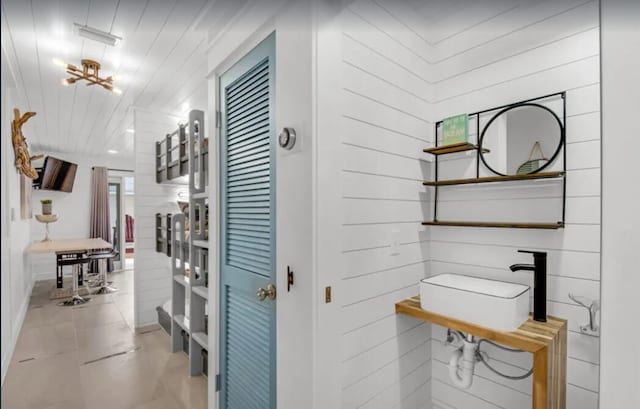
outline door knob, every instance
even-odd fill
[[[270,284],[265,288],[259,288],[256,293],[256,295],[259,301],[263,301],[267,298],[274,300],[276,299],[276,288],[274,285]]]

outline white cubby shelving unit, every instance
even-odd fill
[[[173,318],[171,348],[174,353],[183,350],[184,335],[188,335],[189,349],[189,369],[192,376],[204,374],[205,358],[207,367],[210,369],[208,351],[208,204],[208,154],[203,111],[194,110],[189,113],[188,132],[189,192],[189,217],[187,221],[183,213],[175,215],[172,220],[172,269],[173,273],[172,314]]]

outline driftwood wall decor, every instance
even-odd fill
[[[32,117],[37,114],[34,112],[27,112],[21,116],[19,109],[15,108],[14,111],[14,118],[12,122],[12,140],[15,156],[15,165],[19,173],[31,179],[34,179],[38,177],[38,173],[32,166],[27,144],[22,132],[22,126]]]
[[[26,176],[21,174],[20,177],[20,203],[21,219],[31,219],[32,215],[31,205],[32,189],[32,180]]]

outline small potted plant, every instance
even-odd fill
[[[42,214],[45,215],[51,215],[52,213],[52,200],[50,199],[43,199],[42,201],[41,199],[42,209]]]

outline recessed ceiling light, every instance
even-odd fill
[[[107,152],[110,154],[117,154],[118,152],[117,150],[109,149]]]
[[[66,63],[65,62],[58,58],[53,58],[52,61],[54,65],[61,67],[66,67]]]
[[[96,41],[100,42],[107,45],[114,46],[118,44],[122,38],[101,30],[84,25],[73,23],[76,29],[79,36]]]
[[[133,134],[134,132],[135,134],[135,130],[133,128],[129,128],[125,130],[125,132]]]

